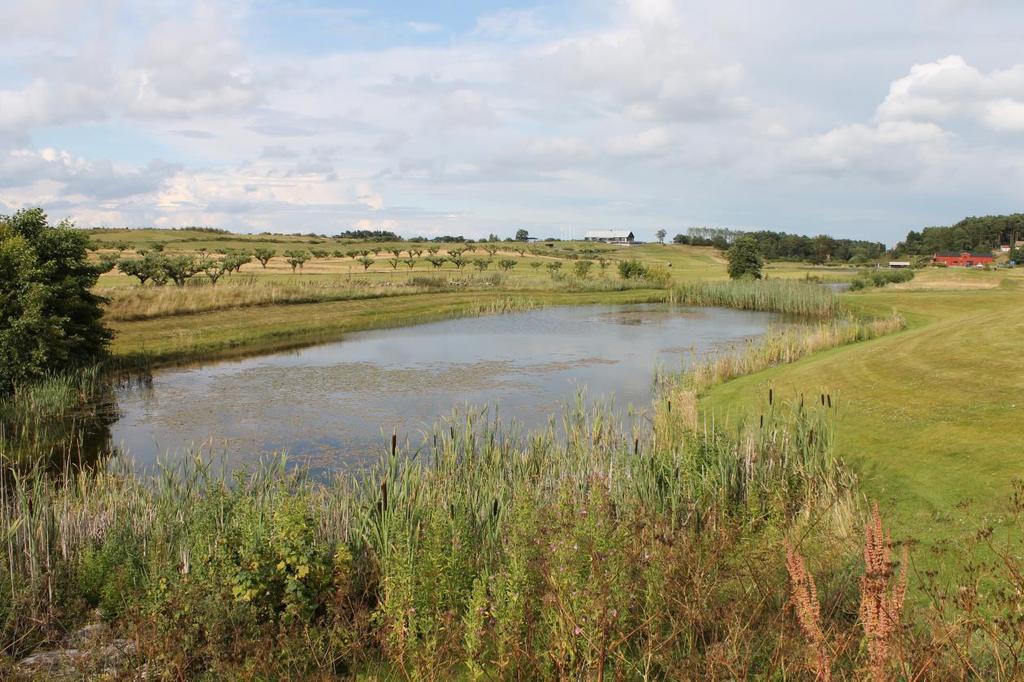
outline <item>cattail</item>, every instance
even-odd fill
[[[790,577],[792,590],[792,602],[801,629],[807,638],[808,642],[815,652],[816,679],[825,682],[831,681],[831,661],[821,624],[820,604],[813,575],[807,570],[803,557],[786,541],[786,566]]]
[[[898,627],[904,603],[907,581],[907,554],[905,546],[902,556],[904,567],[890,588],[890,582],[894,575],[894,565],[891,559],[891,538],[884,532],[877,503],[872,506],[871,517],[865,527],[865,544],[864,548],[865,574],[860,581],[861,599],[859,614],[866,638],[869,657],[869,667],[872,678],[877,681],[887,680],[886,672],[892,651],[892,638]]]

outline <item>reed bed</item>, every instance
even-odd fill
[[[699,394],[718,384],[779,365],[795,362],[819,351],[880,337],[904,329],[906,324],[902,316],[895,313],[889,316],[871,319],[841,319],[809,326],[800,326],[769,334],[760,339],[751,341],[737,348],[727,349],[702,358],[680,377],[683,385]]]
[[[692,431],[675,442],[658,441],[649,429],[625,427],[610,411],[585,409],[580,403],[545,431],[526,434],[480,414],[453,418],[438,426],[421,452],[407,452],[395,439],[378,466],[360,476],[343,476],[326,483],[309,481],[279,460],[233,479],[197,459],[165,468],[145,482],[119,469],[54,477],[41,470],[0,476],[0,531],[6,554],[0,580],[1,647],[9,656],[58,637],[91,607],[136,636],[149,669],[180,678],[204,672],[231,677],[256,661],[279,677],[381,665],[414,677],[441,679],[473,669],[526,677],[634,676],[652,666],[684,677],[710,669],[704,653],[719,645],[731,646],[727,624],[779,618],[772,607],[734,598],[743,581],[709,565],[710,556],[759,529],[781,528],[822,516],[855,513],[854,477],[832,457],[828,409],[778,409],[754,432],[739,438],[710,430]],[[712,597],[719,602],[695,613],[689,605]],[[681,624],[706,632],[696,641]],[[734,654],[754,666],[753,651]],[[672,593],[680,599],[651,598]]]
[[[703,280],[678,284],[671,290],[670,301],[694,306],[716,306],[750,310],[770,311],[812,317],[829,318],[841,314],[841,306],[838,296],[828,287],[810,282],[788,279],[774,279],[750,280],[707,281]]]
[[[96,444],[88,441],[102,431],[101,425],[111,408],[110,383],[103,367],[96,366],[50,377],[16,389],[14,394],[0,399],[0,468],[21,468],[39,466],[60,466],[68,462],[81,462],[92,457]]]
[[[531,311],[545,307],[544,303],[532,298],[520,296],[509,296],[501,298],[474,302],[469,309],[469,315],[502,314]]]

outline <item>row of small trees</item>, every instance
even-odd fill
[[[115,266],[124,274],[135,277],[143,284],[151,282],[158,287],[171,282],[181,287],[194,276],[205,274],[213,285],[225,275],[240,271],[241,267],[255,259],[265,269],[269,261],[279,254],[275,249],[257,248],[251,252],[243,251],[228,251],[219,259],[202,252],[198,255],[170,255],[163,252],[140,250],[141,258],[101,259],[105,271]],[[490,258],[468,258],[465,254],[472,252],[472,248],[454,248],[445,250],[445,255],[441,255],[438,247],[386,250],[394,256],[385,261],[394,271],[403,265],[412,271],[425,251],[428,255],[424,260],[437,270],[450,262],[457,271],[471,265],[481,272],[488,270],[492,264],[506,273],[517,267],[518,261],[506,257],[495,262],[493,256],[498,250],[489,244],[483,247]],[[314,250],[286,250],[282,255],[294,273],[300,271],[306,262],[316,258],[330,258],[331,253]],[[612,262],[606,258],[599,258],[595,261],[587,260],[572,261],[573,274],[586,280],[596,262],[603,273]],[[350,257],[367,271],[378,261],[369,256],[385,250],[352,250],[340,255]],[[554,278],[559,276],[564,262],[558,260],[545,263],[534,261],[529,264],[536,269],[545,265]],[[634,271],[633,261],[628,261],[624,267],[620,262],[620,274],[626,279],[644,276]]]
[[[199,256],[183,255],[167,255],[157,252],[147,252],[140,258],[126,258],[106,262],[106,269],[116,266],[124,274],[138,278],[142,285],[149,281],[158,287],[171,282],[178,286],[184,286],[186,282],[196,275],[205,274],[214,286],[221,277],[231,273],[240,271],[241,267],[254,259],[252,254],[239,252],[227,254],[218,260],[205,254]]]

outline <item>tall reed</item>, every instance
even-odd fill
[[[671,290],[670,301],[678,303],[700,306],[717,306],[753,310],[769,311],[826,318],[836,316],[841,310],[839,299],[831,289],[823,285],[792,279],[779,279],[747,280],[717,281],[700,280],[678,284]]]
[[[905,327],[905,321],[898,313],[887,317],[868,319],[840,319],[809,326],[797,326],[766,335],[759,339],[750,341],[741,346],[724,349],[697,360],[693,366],[674,379],[662,377],[661,383],[677,380],[684,386],[700,394],[715,385],[778,365],[792,363],[819,351],[876,338],[901,330]]]
[[[113,405],[109,382],[101,366],[87,368],[52,376],[25,386],[17,387],[13,394],[0,399],[0,467],[63,464],[92,458],[98,446],[102,447],[105,443],[92,443],[94,439],[103,439],[105,423],[109,420]]]
[[[831,456],[827,409],[776,409],[757,430],[738,438],[711,430],[692,431],[675,442],[657,441],[648,428],[626,426],[611,411],[584,408],[581,402],[547,429],[529,434],[474,413],[439,424],[421,452],[407,453],[395,439],[379,465],[360,476],[342,476],[324,485],[287,472],[280,463],[230,480],[199,461],[179,463],[143,481],[116,469],[55,479],[42,470],[4,475],[0,483],[0,532],[6,555],[0,578],[1,645],[8,654],[53,637],[75,620],[74,604],[99,606],[109,618],[131,619],[174,673],[188,677],[194,660],[175,659],[177,641],[195,642],[190,654],[208,666],[226,664],[215,632],[232,622],[236,638],[259,622],[329,631],[343,619],[350,665],[354,651],[419,676],[447,677],[468,658],[485,670],[501,667],[528,675],[626,673],[661,657],[663,667],[682,674],[700,658],[671,623],[685,615],[669,601],[652,602],[644,595],[703,588],[675,574],[666,552],[699,552],[706,539],[785,523],[853,496],[852,478]],[[374,628],[360,631],[355,622],[374,622]],[[717,607],[699,620],[719,618]],[[477,622],[474,608],[491,615]]]

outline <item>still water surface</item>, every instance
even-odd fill
[[[118,389],[119,417],[112,427],[112,441],[142,467],[198,449],[224,456],[230,465],[244,464],[274,452],[287,451],[292,461],[307,464],[314,473],[360,466],[377,458],[393,432],[416,449],[431,426],[460,407],[483,407],[525,427],[542,426],[583,388],[589,401],[614,399],[615,407],[625,414],[630,405],[645,409],[649,403],[656,369],[678,369],[693,356],[765,333],[783,321],[775,314],[712,308],[688,308],[654,304],[552,308],[521,313],[451,320],[411,327],[354,333],[343,340],[289,352],[155,373],[150,383]]]

